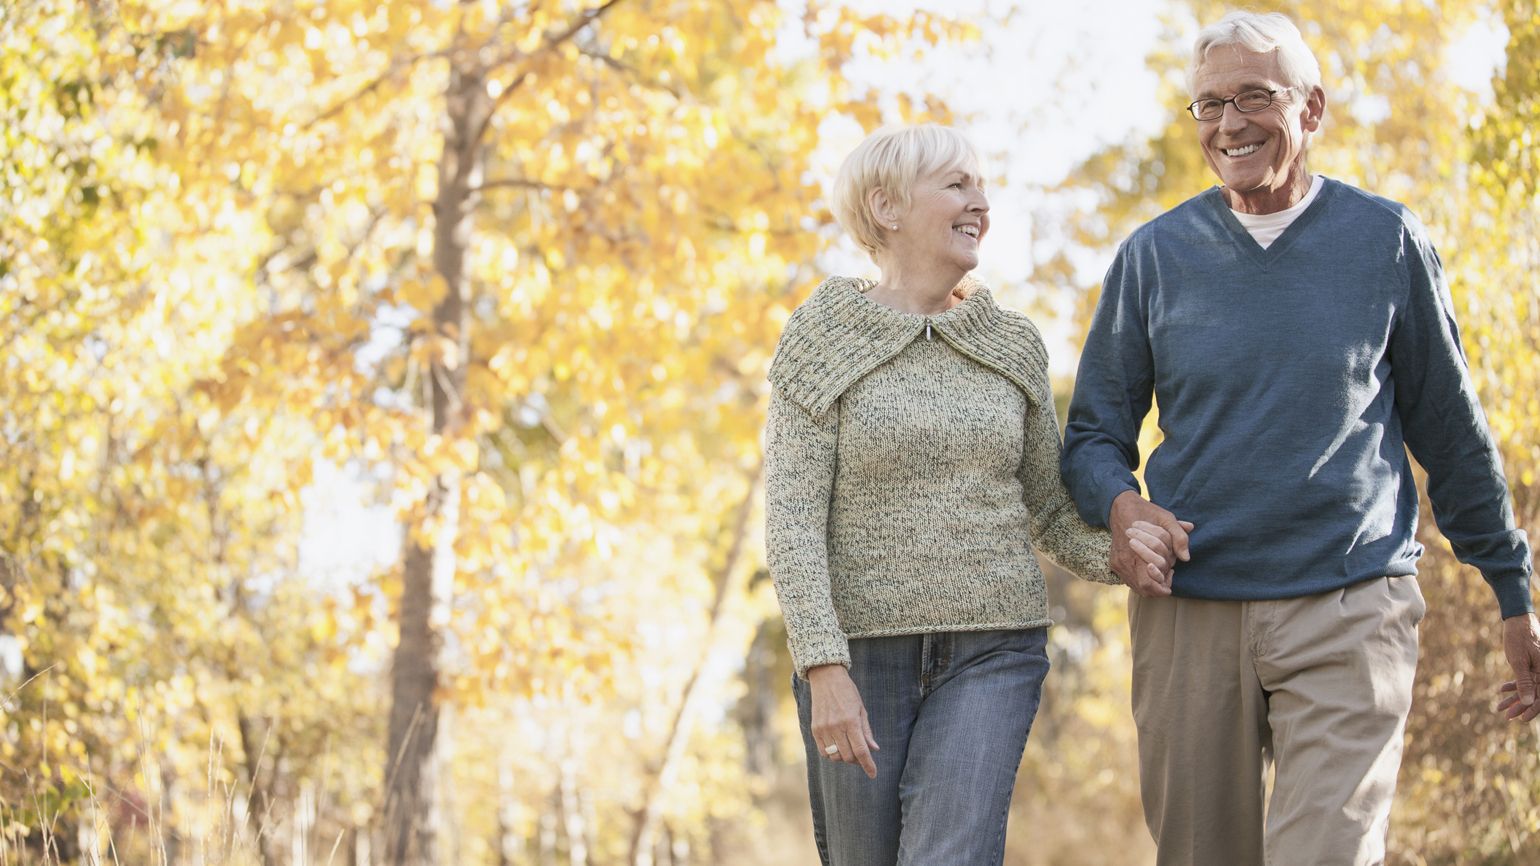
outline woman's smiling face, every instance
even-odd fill
[[[976,168],[968,164],[932,170],[921,174],[910,191],[910,207],[900,218],[899,244],[912,260],[944,260],[966,273],[976,267],[979,261],[979,246],[989,227],[989,204]]]

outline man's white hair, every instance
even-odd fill
[[[1321,86],[1320,66],[1295,24],[1279,12],[1263,14],[1237,10],[1226,15],[1218,22],[1203,29],[1196,38],[1187,72],[1188,92],[1196,98],[1194,85],[1197,72],[1212,48],[1219,46],[1238,46],[1260,54],[1276,53],[1284,85],[1300,89],[1302,96]]]
[[[885,244],[890,227],[878,220],[871,210],[870,193],[880,188],[900,211],[909,208],[911,190],[918,177],[929,172],[961,168],[980,176],[980,159],[972,143],[960,132],[950,127],[934,124],[884,127],[870,134],[846,157],[838,170],[832,192],[832,210],[839,223],[873,259]]]

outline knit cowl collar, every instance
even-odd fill
[[[826,279],[789,318],[770,368],[770,383],[813,415],[821,415],[854,383],[902,350],[929,328],[963,355],[1001,374],[1035,404],[1048,400],[1047,353],[1038,330],[1025,315],[997,307],[987,287],[968,276],[953,291],[964,300],[945,311],[930,316],[902,312],[875,301],[864,293],[876,284],[866,279],[835,276]]]

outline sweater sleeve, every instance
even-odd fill
[[[1452,301],[1439,257],[1415,219],[1408,215],[1404,252],[1408,276],[1408,296],[1394,324],[1390,342],[1390,356],[1397,411],[1410,452],[1428,473],[1427,488],[1435,521],[1460,561],[1479,569],[1495,593],[1504,619],[1534,610],[1529,587],[1533,560],[1525,531],[1516,527],[1500,457],[1476,396],[1454,318]]]
[[[833,407],[815,417],[774,387],[769,405],[766,435],[766,547],[767,563],[786,625],[789,647],[798,676],[805,677],[809,668],[832,663],[850,665],[848,642],[836,617],[830,589],[827,536],[828,513],[835,472],[839,409]]]
[[[1152,402],[1154,367],[1142,309],[1138,272],[1130,239],[1120,248],[1104,280],[1101,295],[1080,360],[1065,433],[1061,473],[1082,518],[1093,526],[1106,526],[1113,500],[1124,491],[1141,489],[1132,473],[1139,465],[1138,433]]]
[[[1082,579],[1109,584],[1121,584],[1120,580],[1110,569],[1110,537],[1106,530],[1090,527],[1078,514],[1060,475],[1061,440],[1051,394],[1028,409],[1020,476],[1030,520],[1029,526],[1034,547]]]

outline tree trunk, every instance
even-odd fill
[[[785,646],[785,635],[777,620],[772,619],[759,624],[747,655],[741,676],[746,686],[745,693],[737,708],[738,719],[745,735],[747,771],[755,777],[769,777],[780,767],[779,740],[774,724],[784,680],[777,675],[783,673],[778,661],[778,648]]]
[[[670,786],[690,735],[694,707],[700,700],[701,673],[715,641],[714,637],[732,590],[734,574],[741,558],[754,498],[762,474],[762,464],[750,474],[746,491],[735,515],[730,544],[722,565],[716,577],[714,597],[710,610],[705,649],[699,656],[686,684],[671,724],[660,763],[644,782],[643,801],[638,814],[630,846],[631,866],[653,866],[663,795]]]
[[[311,842],[318,816],[318,804],[313,781],[305,780],[300,784],[290,824],[290,863],[299,866],[314,863],[311,851]]]
[[[517,793],[514,786],[514,772],[511,760],[502,755],[498,777],[499,797],[498,795],[496,836],[497,866],[512,866],[519,861],[520,836],[514,822]]]
[[[589,866],[588,837],[581,795],[581,786],[577,774],[577,759],[569,754],[561,760],[560,775],[561,808],[563,819],[563,829],[567,842],[568,866]]]
[[[558,814],[560,810],[560,782],[545,799],[545,803],[540,816],[538,831],[536,838],[536,855],[535,862],[540,866],[556,866],[558,849]]]
[[[247,787],[246,819],[253,838],[256,842],[262,866],[278,866],[279,861],[276,849],[276,840],[270,824],[276,802],[273,789],[277,764],[276,758],[267,755],[268,738],[271,733],[271,724],[261,731],[257,721],[243,712],[237,712],[237,729],[242,750],[242,764],[245,771]],[[262,769],[264,764],[271,768],[265,775]]]
[[[23,674],[24,665],[20,638],[12,631],[13,627],[9,624],[16,602],[16,589],[20,579],[20,567],[9,554],[0,549],[0,693],[8,694],[24,681]]]
[[[430,539],[408,531],[405,543],[399,616],[399,639],[392,665],[392,705],[389,723],[384,820],[384,863],[390,866],[434,866],[438,861],[435,808],[439,715],[435,700],[439,683],[442,634],[455,572],[453,549],[458,527],[460,476],[447,470],[434,479],[424,506],[424,525],[433,531]],[[464,363],[469,344],[468,287],[464,270],[483,155],[480,139],[491,105],[482,75],[471,52],[460,52],[455,58],[446,99],[446,127],[435,201],[433,266],[443,281],[444,295],[433,310],[437,346],[431,356],[426,396],[431,406],[432,432],[448,439],[455,434],[463,418]]]
[[[182,862],[181,835],[176,826],[176,814],[172,811],[179,782],[174,765],[162,755],[159,764],[159,774],[160,782],[157,803],[152,806],[146,801],[146,811],[145,822],[150,831],[158,836],[164,860],[161,866],[175,866]]]

